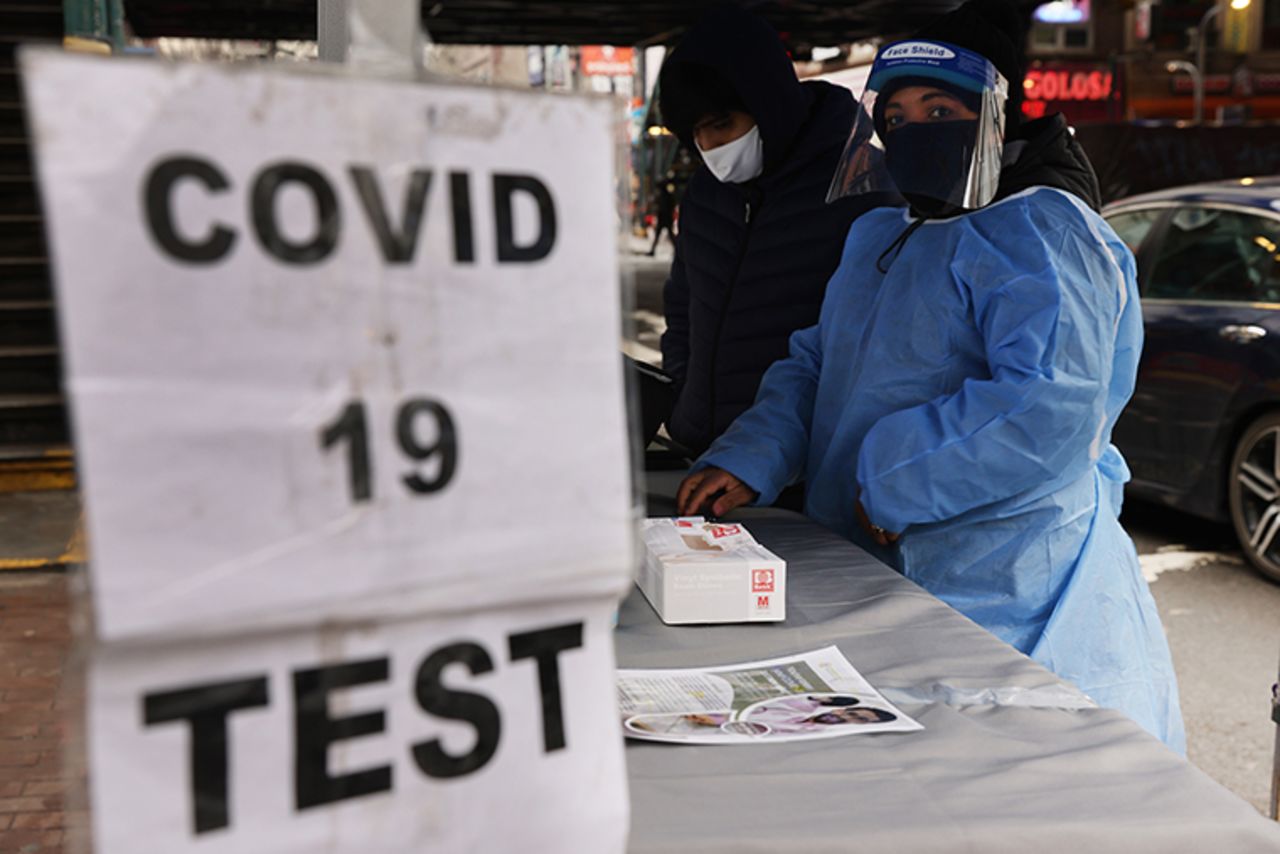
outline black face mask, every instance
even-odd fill
[[[899,191],[919,214],[935,217],[957,212],[972,159],[979,121],[975,119],[907,124],[885,133],[885,164]]]

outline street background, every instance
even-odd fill
[[[57,854],[87,815],[64,797],[79,773],[66,771],[67,713],[81,703],[67,678],[69,649],[68,592],[77,576],[57,568],[84,560],[75,534],[79,517],[48,266],[12,47],[18,40],[71,41],[84,48],[188,60],[311,63],[326,52],[308,4],[247,4],[230,17],[219,5],[130,0],[128,25],[98,0],[28,0],[6,8],[10,25],[0,43],[0,179],[9,189],[0,205],[0,387],[0,457],[17,462],[24,493],[0,488],[0,528],[6,532],[0,571],[0,854]],[[1280,174],[1280,28],[1274,21],[1280,0],[1104,3],[1070,0],[1051,4],[1030,25],[1024,111],[1028,118],[1063,112],[1097,166],[1106,200],[1189,182]],[[1269,692],[1280,665],[1280,586],[1263,580],[1242,561],[1230,529],[1133,501],[1124,514],[1161,613],[1179,675],[1192,762],[1260,810],[1267,809],[1275,728],[1269,719]],[[626,101],[632,115],[632,222],[643,221],[658,181],[687,179],[693,165],[662,126],[653,87],[667,45],[704,3],[602,4],[588,27],[554,3],[434,4],[425,61],[434,73],[482,84],[615,94]],[[937,1],[888,3],[753,3],[785,32],[801,78],[827,80],[860,92],[879,41],[911,32],[939,11]],[[672,252],[667,239],[651,259],[647,238],[624,245],[625,271],[634,303],[626,348],[636,358],[656,362],[663,325],[661,291]],[[331,27],[327,59],[346,49]],[[15,473],[13,467],[0,471],[0,487]]]

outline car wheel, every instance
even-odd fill
[[[1280,413],[1265,415],[1251,424],[1238,441],[1230,466],[1228,494],[1231,518],[1238,539],[1249,562],[1264,575],[1280,583]]]

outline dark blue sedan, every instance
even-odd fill
[[[1157,501],[1196,515],[1233,524],[1248,561],[1269,578],[1280,581],[1280,178],[1246,179],[1190,186],[1129,198],[1106,207],[1104,216],[1137,256],[1146,335],[1135,395],[1116,426],[1114,438],[1133,470],[1130,494]]]

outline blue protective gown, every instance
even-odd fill
[[[803,476],[807,483],[806,514],[862,544],[867,542],[854,513],[859,495],[872,522],[903,537],[889,557],[907,577],[1107,706],[1123,711],[1175,750],[1186,751],[1170,651],[1132,543],[1118,522],[1127,465],[1109,440],[1114,422],[1133,391],[1143,332],[1132,254],[1104,221],[1076,197],[1040,186],[957,218],[925,222],[908,239],[883,275],[876,260],[910,222],[902,209],[873,210],[854,223],[816,325],[793,334],[789,356],[767,371],[755,403],[697,462],[727,469],[761,494],[757,503],[770,504],[785,485]]]

